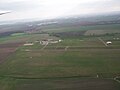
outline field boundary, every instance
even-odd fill
[[[5,76],[0,76],[0,77],[4,78],[8,78],[21,79],[60,79],[65,78],[63,79],[67,78],[65,79],[70,78],[85,78],[98,79],[105,79],[114,80],[114,78],[104,77],[96,77],[96,75],[94,76],[67,76],[61,77],[63,76],[59,77],[61,76],[55,77],[31,77],[21,76],[17,76],[7,75],[3,75]]]
[[[44,47],[40,49],[43,50],[47,47],[47,45],[49,44],[47,44],[43,46]]]
[[[104,39],[98,38],[107,48],[108,45],[102,40]]]

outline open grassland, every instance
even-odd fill
[[[0,78],[0,89],[3,90],[74,90],[72,89],[78,90],[82,89],[83,90],[119,90],[119,88],[120,88],[118,83],[113,80],[106,79],[88,78],[70,77],[72,78],[62,78],[46,79],[22,79],[6,78]]]
[[[91,26],[93,25],[89,26],[79,26],[81,25],[76,26],[62,27],[58,27],[60,28],[56,27],[57,28],[54,27],[48,28],[50,27],[46,28],[44,28],[40,31],[51,33],[55,33],[68,32],[75,31],[73,32],[78,31],[82,31],[95,30],[105,30],[107,33],[107,29],[109,33],[109,29],[110,31],[113,30],[114,30],[118,32],[120,29],[120,24],[111,24],[109,25],[97,25]],[[112,33],[113,33],[113,32],[112,31]]]
[[[0,63],[0,90],[74,90],[72,89],[79,90],[119,90],[120,88],[120,84],[116,81],[114,79],[115,77],[120,76],[120,38],[119,34],[114,35],[92,36],[80,36],[72,38],[70,37],[62,38],[63,41],[59,43],[55,44],[48,44],[44,49],[43,47],[45,46],[40,45],[40,42],[34,42],[38,40],[49,39],[59,39],[58,37],[47,35],[49,34],[25,34],[17,33],[19,34],[14,34],[8,37],[2,38],[0,38],[0,59],[4,57],[5,62]],[[45,32],[52,33],[67,32],[71,31],[94,30],[119,30],[120,26],[120,25],[97,25],[95,26],[85,26],[64,28],[52,29],[44,29]],[[20,44],[20,47],[18,48],[15,43],[25,43],[27,42],[32,42],[35,44],[32,46],[24,46]],[[106,46],[101,40],[105,42],[110,41],[113,43],[111,44]]]
[[[120,88],[120,84],[114,80],[113,81],[114,77],[115,77],[120,75],[120,54],[120,41],[113,38],[120,38],[117,36],[103,36],[99,37],[83,37],[76,39],[68,39],[70,38],[64,39],[61,43],[53,44],[48,44],[44,49],[40,49],[45,47],[36,43],[32,46],[25,46],[19,47],[15,53],[8,58],[6,62],[2,63],[0,66],[0,89],[3,90],[73,90],[73,89],[77,90],[81,89],[82,90],[119,90]],[[100,38],[105,42],[109,40],[113,42],[111,45],[106,46],[98,39]],[[36,40],[40,36],[34,36],[29,40],[33,41]]]
[[[24,35],[20,33],[19,35],[17,34],[18,35],[13,35],[6,37],[4,37],[0,38],[0,63],[1,63],[10,55],[15,52],[18,48],[19,47],[24,46],[22,45],[26,43],[29,42],[27,43],[32,42],[36,45],[32,46],[29,46],[29,48],[33,48],[40,49],[41,47],[42,46],[38,43],[35,42],[38,40],[39,40],[39,41],[43,39],[47,39],[50,38],[54,39],[58,39],[59,38],[52,36],[47,35],[49,34],[24,34]]]
[[[57,39],[59,38],[52,36],[47,35],[49,34],[24,34],[20,35],[13,35],[6,37],[4,37],[0,38],[0,44],[4,43],[8,43],[21,42],[35,42],[37,40],[47,39],[50,38]]]
[[[5,90],[71,90],[75,89],[76,90],[81,90],[79,89],[84,90],[119,90],[119,88],[120,88],[118,83],[112,80],[102,79],[97,79],[93,78],[95,79],[89,78],[78,78],[72,77],[74,78],[63,78],[47,79],[8,79],[2,80],[6,82],[7,80],[7,84],[2,83],[3,86],[1,87],[4,87],[0,89]]]
[[[90,35],[100,35],[109,34],[120,33],[120,30],[113,30],[109,29],[111,30],[90,30],[86,31],[84,35],[87,35],[85,36]]]
[[[25,51],[25,47],[24,49],[22,48],[16,51],[16,54],[12,55],[14,56],[9,57],[9,60],[7,61],[2,65],[0,71],[2,76],[4,73],[5,75],[15,77],[31,77],[39,78],[56,77],[60,77],[79,76],[87,76],[94,77],[98,74],[102,75],[103,76],[107,74],[108,76],[110,73],[110,76],[113,75],[112,78],[115,75],[119,74],[120,69],[119,64],[120,60],[119,62],[120,55],[119,57],[120,50],[119,48],[115,48],[111,49],[106,47],[105,49],[104,47],[98,48],[93,48],[95,47],[87,48],[82,48],[72,49],[72,52],[71,49],[65,50],[66,49],[51,50],[47,49],[43,50],[33,49],[35,47],[31,47],[31,49],[27,48],[31,51]],[[21,68],[24,67],[26,68]]]
[[[26,34],[24,33],[15,33],[11,34],[11,36],[18,36]]]

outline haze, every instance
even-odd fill
[[[11,13],[4,15],[3,14],[0,18],[0,21],[16,20],[21,19],[31,19],[35,18],[42,19],[48,19],[61,17],[75,15],[86,15],[99,14],[104,13],[119,12],[120,10],[120,0],[0,0],[0,12],[3,12],[10,11]]]

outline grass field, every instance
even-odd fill
[[[26,41],[31,42],[35,42],[37,40],[47,39],[50,38],[57,39],[59,38],[52,36],[47,35],[49,34],[28,34],[18,35],[14,35],[12,34],[11,36],[0,38],[0,42],[1,44],[4,43],[9,43],[13,42],[11,43],[18,42],[28,42]]]
[[[41,49],[45,46],[41,46],[39,42],[35,42],[36,40],[49,39],[49,38],[56,39],[61,39],[59,38],[54,36],[50,36],[47,34],[26,34],[22,35],[15,35],[3,38],[0,38],[0,50],[3,50],[3,51],[0,51],[0,53],[4,52],[3,46],[7,45],[6,46],[5,48],[10,47],[10,41],[13,49],[14,47],[13,43],[18,42],[32,42],[35,44],[32,46],[24,46],[23,44],[19,46],[15,47],[16,48],[14,52],[8,56],[6,56],[6,60],[2,63],[0,65],[0,90],[74,90],[72,89],[79,90],[119,90],[120,88],[120,84],[118,81],[114,80],[114,78],[120,76],[120,36],[117,34],[113,35],[91,36],[83,36],[71,38],[62,38],[63,40],[62,42],[54,44],[49,44],[43,49]],[[106,46],[103,42],[107,42],[108,41],[112,41],[112,44]]]
[[[37,75],[40,77],[46,76],[49,71],[52,73],[47,76],[50,77],[54,76],[52,74],[55,74],[55,77],[60,75],[61,77],[61,73],[66,73],[66,74],[62,76],[71,76],[72,74],[77,76],[82,74],[86,76],[92,76],[92,74],[95,75],[98,73],[119,73],[119,57],[120,49],[118,44],[116,48],[116,43],[118,43],[118,41],[113,41],[113,44],[106,47],[102,42],[98,40],[98,38],[92,39],[94,38],[84,38],[84,40],[82,41],[74,39],[67,39],[60,43],[54,45],[54,44],[49,45],[43,50],[40,49],[44,46],[42,46],[38,44],[36,44],[32,46],[24,46],[19,48],[13,56],[9,57],[9,60],[4,64],[4,67],[2,71],[7,74],[9,75],[9,73],[14,75],[19,75],[23,76],[27,74],[31,77],[32,76]],[[66,46],[70,46],[69,47],[66,52],[66,49],[65,51]],[[26,49],[31,50],[27,52]],[[21,66],[23,67],[27,67],[25,68],[21,68]],[[72,68],[74,72],[71,72]],[[43,74],[44,69],[46,71]],[[16,70],[18,67],[19,71]],[[111,65],[111,64],[113,64],[112,68]],[[45,63],[45,68],[44,66]],[[40,74],[42,73],[43,75]],[[6,68],[5,66],[6,64]],[[53,69],[52,67],[53,65]],[[108,69],[107,67],[108,65]],[[112,70],[113,68],[113,72]]]
[[[109,25],[101,25],[87,26],[78,26],[80,25],[76,26],[62,27],[55,27],[57,28],[53,27],[48,27],[42,30],[42,31],[50,33],[57,33],[64,32],[77,31],[82,31],[95,30],[105,30],[107,33],[107,29],[108,31],[111,30],[109,31],[114,30],[118,31],[117,30],[119,31],[120,27],[120,24],[113,24]]]
[[[85,36],[90,35],[102,35],[107,34],[120,33],[120,30],[90,30],[86,31],[84,35],[87,35]]]
[[[74,90],[72,89],[79,90],[79,89],[86,90],[119,90],[118,83],[112,80],[100,79],[83,78],[82,78],[58,78],[54,79],[15,79],[17,80],[12,79],[8,81],[8,85],[11,87],[6,87],[8,88],[6,89],[10,88],[8,89],[15,90]],[[11,84],[11,86],[9,85]]]
[[[99,37],[87,37],[76,39],[64,39],[61,43],[48,45],[44,50],[41,50],[42,46],[37,43],[35,45],[31,46],[25,46],[19,47],[15,53],[15,54],[9,56],[8,60],[2,64],[1,63],[0,70],[0,79],[1,87],[0,85],[1,90],[34,90],[32,89],[39,90],[72,90],[74,89],[79,90],[79,88],[83,89],[84,90],[97,90],[95,89],[102,90],[100,89],[107,90],[118,90],[120,89],[119,85],[120,84],[113,80],[113,78],[120,75],[120,67],[119,63],[120,63],[119,57],[120,51],[120,42],[119,40],[115,40],[111,37],[107,36],[109,37],[100,37],[105,41],[110,40],[114,43],[112,44],[107,47],[97,38]],[[35,41],[38,36],[33,36],[31,40]],[[66,49],[65,51],[66,46],[70,46]],[[30,50],[31,51],[26,51],[26,50]]]

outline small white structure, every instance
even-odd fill
[[[56,41],[52,40],[53,41],[48,42],[54,44],[59,42],[60,41]]]
[[[62,40],[59,40],[60,43]]]
[[[31,46],[35,44],[32,43],[28,43],[24,44],[24,46]]]
[[[112,42],[111,41],[107,41],[106,44],[112,44]]]

